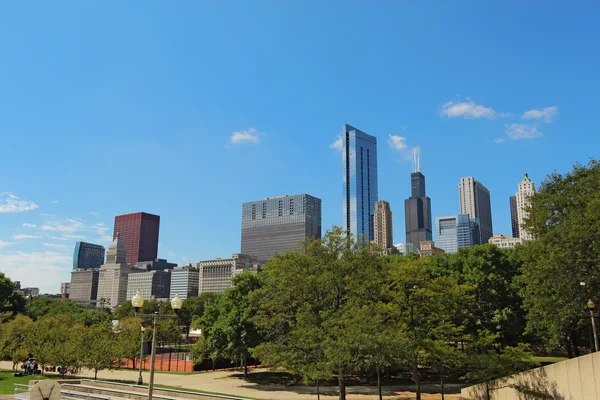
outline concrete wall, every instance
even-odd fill
[[[462,389],[461,396],[466,399],[485,400],[488,389],[491,395],[490,400],[525,400],[544,399],[567,400],[593,400],[600,399],[600,351],[576,358],[538,368],[499,380],[473,386]]]

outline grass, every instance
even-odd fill
[[[46,378],[39,375],[31,375],[19,377],[14,377],[14,371],[0,371],[0,394],[14,394],[14,384],[28,384],[30,380],[39,380]]]
[[[563,357],[542,356],[535,356],[531,358],[533,362],[541,364],[548,364],[555,363],[567,360],[569,358]]]

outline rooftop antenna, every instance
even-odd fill
[[[421,172],[420,171],[420,150],[418,147],[414,147],[416,148],[413,148],[413,173]]]

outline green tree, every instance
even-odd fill
[[[15,283],[8,278],[4,273],[0,272],[0,314],[15,314],[21,312],[22,314],[25,310],[25,298],[19,293],[14,292],[15,287]]]
[[[119,357],[119,348],[116,334],[110,322],[103,322],[86,328],[84,337],[85,343],[82,359],[84,366],[94,372],[94,379],[97,379],[97,375],[99,371],[113,369],[117,364]]]
[[[29,315],[34,321],[46,316],[55,316],[66,315],[74,322],[82,323],[88,326],[99,322],[106,321],[111,319],[111,315],[109,309],[91,309],[86,306],[67,299],[68,300],[57,299],[44,296],[38,296],[31,299],[31,307],[29,311]]]
[[[22,315],[17,315],[14,319],[6,323],[0,324],[0,357],[5,360],[11,360],[13,363],[13,369],[14,369],[29,356],[29,351],[25,344],[25,338],[28,333],[33,327],[33,323],[31,319]]]
[[[218,295],[214,293],[202,293],[198,296],[192,296],[187,298],[183,301],[182,308],[179,315],[179,325],[186,327],[186,337],[187,337],[194,321],[202,317],[207,303],[213,301]]]
[[[566,345],[570,356],[577,355],[578,339],[589,327],[589,316],[586,312],[585,307],[587,300],[591,298],[598,303],[600,290],[600,245],[600,163],[592,159],[587,166],[576,164],[570,172],[563,174],[556,172],[549,175],[542,184],[538,192],[532,197],[529,217],[525,222],[525,228],[537,238],[526,245],[524,251],[523,279],[524,305],[527,312],[527,330],[540,336],[549,350],[559,345]]]
[[[141,344],[141,337],[142,319],[138,317],[125,317],[120,319],[116,328],[117,338],[116,346],[118,350],[119,359],[131,359],[135,369],[135,359],[139,356]],[[144,335],[144,340],[150,340],[152,328],[145,328]]]

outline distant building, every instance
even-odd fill
[[[63,300],[69,298],[70,288],[70,282],[62,282],[61,284],[60,291],[61,297]]]
[[[493,234],[492,217],[491,203],[489,190],[483,184],[472,177],[466,177],[460,179],[459,187],[460,213],[469,215],[469,219],[473,221],[478,221],[480,230],[480,237],[474,237],[474,244],[485,244]]]
[[[517,238],[521,237],[520,236],[518,218],[517,202],[516,197],[517,196],[510,196],[510,211],[511,219],[512,237]]]
[[[393,246],[392,213],[389,202],[382,200],[376,202],[374,218],[374,233],[375,237],[374,241],[380,249],[391,249]]]
[[[114,225],[113,240],[119,235],[124,244],[127,254],[126,264],[134,265],[140,261],[157,260],[160,220],[160,216],[141,212],[116,216]]]
[[[199,280],[199,269],[189,265],[174,268],[171,272],[170,296],[174,296],[175,294],[179,294],[180,298],[184,300],[189,297],[198,296]]]
[[[81,269],[86,270],[86,269],[99,268],[104,262],[105,252],[105,248],[100,245],[84,242],[76,242],[73,258],[73,270]]]
[[[414,149],[413,172],[411,175],[411,197],[405,200],[405,220],[406,242],[412,244],[415,249],[419,248],[420,242],[425,241],[432,240],[432,226],[431,203],[430,198],[426,196],[425,177],[420,171],[420,158],[419,149]]]
[[[135,264],[135,268],[149,271],[152,270],[170,270],[178,266],[176,263],[170,263],[165,259],[156,259],[149,261],[141,261]]]
[[[76,302],[88,305],[96,303],[98,291],[99,269],[80,269],[71,272],[71,278],[69,292],[69,299]]]
[[[154,300],[165,299],[169,299],[170,297],[171,274],[170,270],[150,270],[146,272],[132,273],[128,275],[127,290],[126,299],[131,299],[138,290],[144,299]]]
[[[533,235],[526,230],[524,226],[524,222],[529,216],[528,208],[531,204],[531,198],[535,193],[535,186],[531,179],[529,178],[526,172],[523,178],[518,185],[518,190],[516,194],[517,210],[519,230],[519,237],[525,240],[532,240],[534,239]]]
[[[212,260],[201,261],[197,264],[199,271],[199,294],[208,292],[217,293],[223,293],[227,288],[231,287],[231,281],[234,276],[245,271],[258,272],[260,265],[257,257],[244,254],[233,254],[231,258],[223,259],[219,258]]]
[[[139,273],[144,271],[136,269],[127,264],[127,259],[125,246],[118,233],[107,253],[106,263],[100,267],[97,300],[97,306],[102,307],[115,308],[127,300],[127,291],[128,275],[132,273]]]
[[[525,244],[525,240],[522,238],[516,238],[499,234],[498,234],[489,239],[489,243],[494,245],[502,249],[514,248],[518,245],[522,245]]]
[[[477,223],[469,219],[469,214],[460,214],[438,217],[436,217],[436,242],[439,248],[443,249],[447,253],[455,253],[462,248],[469,248],[476,244],[479,235]]]
[[[435,246],[435,242],[430,240],[426,240],[428,241],[422,241],[420,242],[419,253],[420,256],[431,256],[437,254],[444,254],[445,252],[444,250]]]
[[[353,235],[356,240],[364,236],[369,241],[374,240],[374,220],[375,204],[378,198],[377,138],[372,136],[345,123],[342,131],[344,174],[343,230],[349,235]]]
[[[24,287],[26,288],[22,288],[20,291],[23,295],[27,297],[27,296],[36,297],[40,295],[40,291],[39,288],[33,287]]]
[[[265,262],[276,254],[291,250],[301,249],[301,243],[308,238],[321,238],[321,200],[307,194],[299,194],[301,195],[273,197],[258,201],[243,203],[242,208],[242,223],[241,250],[243,254],[256,256],[261,263]]]
[[[413,253],[417,253],[417,252],[414,247],[413,243],[399,243],[395,245],[394,245],[400,254],[407,255],[405,254]]]

